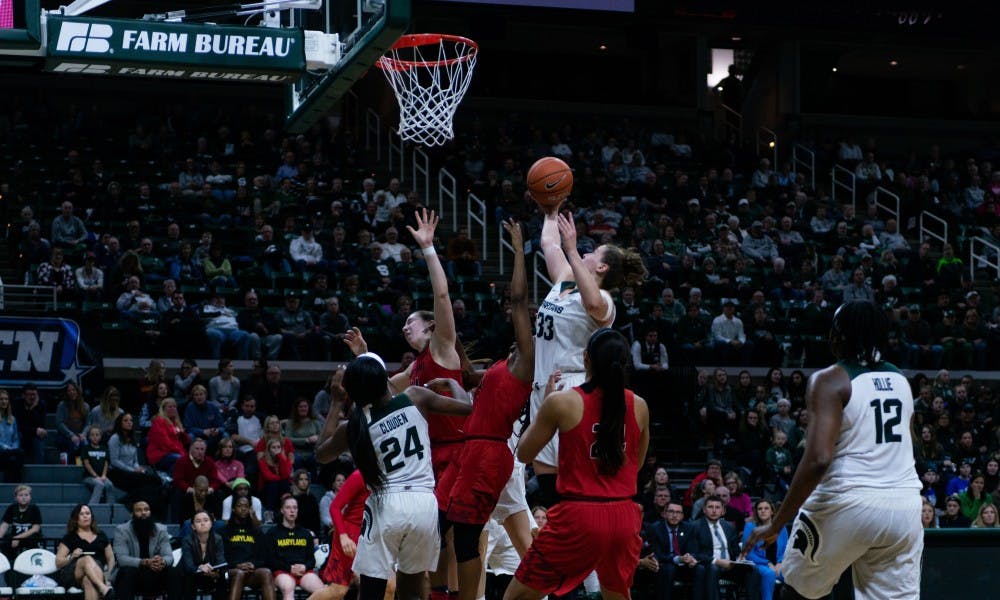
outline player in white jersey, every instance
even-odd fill
[[[881,360],[880,348],[887,342],[887,324],[883,313],[872,302],[854,301],[841,306],[834,315],[830,339],[838,363],[812,374],[805,394],[810,420],[804,454],[783,503],[769,526],[755,530],[743,548],[753,548],[762,538],[771,544],[781,529],[797,514],[782,563],[785,582],[783,599],[826,598],[846,567],[852,566],[856,600],[919,599],[923,533],[921,523],[921,484],[915,472],[912,444],[913,400],[908,382],[895,366]]]
[[[364,518],[353,569],[361,578],[359,600],[382,600],[388,579],[395,573],[397,577],[397,596],[402,600],[418,600],[421,596],[425,571],[437,569],[440,544],[437,503],[434,494],[435,481],[432,468],[430,439],[426,417],[429,412],[466,416],[472,409],[468,396],[455,380],[437,380],[427,383],[428,388],[446,385],[454,397],[440,395],[425,387],[410,386],[403,393],[393,396],[389,392],[384,364],[376,355],[365,353],[351,362],[344,373],[343,385],[348,397],[356,405],[346,426],[346,437],[356,464],[371,492],[365,507]],[[337,431],[331,441],[335,452],[338,439],[344,439]]]
[[[546,208],[540,242],[549,275],[554,284],[538,309],[535,326],[535,359],[534,382],[530,402],[530,417],[533,421],[545,397],[545,386],[550,375],[557,370],[561,371],[561,384],[567,389],[583,383],[586,378],[583,362],[583,351],[592,333],[602,327],[609,326],[615,319],[615,305],[608,290],[639,282],[646,273],[641,257],[637,253],[606,244],[581,257],[578,251],[575,225],[570,215],[559,215],[558,207]],[[558,441],[555,436],[538,454],[533,464],[540,488],[540,503],[548,507],[556,502],[555,483],[558,461]]]

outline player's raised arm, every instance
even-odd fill
[[[470,396],[461,388],[460,384],[450,379],[437,379],[429,383],[428,387],[414,386],[409,387],[404,391],[413,404],[425,414],[429,412],[463,416],[472,413],[472,405]],[[458,395],[453,398],[439,394],[431,389],[431,383],[435,385],[448,385],[452,393]]]
[[[590,316],[602,326],[610,324],[612,313],[608,298],[601,291],[600,285],[594,274],[588,269],[578,251],[575,225],[570,216],[560,214],[557,218],[558,227],[561,238],[562,248],[570,266],[585,309]]]
[[[539,204],[539,209],[543,211],[544,217],[540,240],[540,244],[542,249],[549,277],[555,284],[571,280],[573,276],[573,272],[561,246],[559,228],[557,220],[561,204],[552,206],[546,206]]]
[[[512,220],[503,223],[504,228],[510,233],[513,250],[514,264],[510,290],[511,294],[512,319],[518,355],[513,364],[508,366],[512,374],[518,379],[525,382],[532,382],[534,375],[534,365],[535,345],[528,300],[528,290],[525,259],[523,249],[523,231],[520,224]]]
[[[440,219],[434,212],[424,209],[416,214],[417,229],[406,226],[420,248],[428,270],[434,297],[434,329],[430,339],[430,352],[437,363],[446,368],[458,369],[460,361],[454,346],[457,335],[446,275],[440,259],[433,244],[435,231]]]

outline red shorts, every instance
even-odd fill
[[[431,451],[432,467],[436,481],[440,481],[448,465],[452,462],[459,459],[461,455],[461,450],[465,440],[445,441],[437,441],[431,440]]]
[[[472,524],[478,525],[487,523],[513,470],[513,457],[506,441],[479,439],[466,440],[457,474],[451,489],[451,497],[446,509],[448,520],[455,523]]]
[[[273,570],[273,576],[275,580],[280,575],[286,575],[294,580],[296,586],[300,585],[301,576],[296,576],[287,571],[277,570]]]
[[[435,494],[439,511],[447,512],[454,486],[459,474],[464,454],[455,452],[452,456],[450,461],[443,467],[443,471],[440,475],[436,477]]]
[[[641,536],[642,508],[630,499],[612,502],[562,501],[548,511],[548,524],[541,529],[514,575],[518,581],[542,594],[565,595],[580,585],[590,572],[596,571],[602,588],[628,597],[642,546]]]
[[[349,557],[344,554],[339,540],[340,534],[334,531],[330,543],[330,551],[325,564],[318,575],[325,584],[335,584],[347,587],[351,585],[353,578],[353,557]],[[359,530],[346,532],[351,540],[357,543],[359,536]]]

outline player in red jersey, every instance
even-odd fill
[[[480,553],[480,535],[512,473],[514,462],[508,441],[528,402],[534,375],[534,337],[527,297],[527,282],[521,225],[510,220],[502,225],[510,233],[514,256],[514,267],[511,284],[511,306],[515,343],[509,356],[491,366],[484,374],[474,395],[473,412],[466,418],[464,429],[466,437],[459,461],[450,463],[435,489],[445,530],[454,527],[454,546],[458,569],[459,596],[460,600],[476,600],[483,569]],[[525,512],[520,520],[513,515],[504,522],[512,538],[525,539],[525,545],[530,544],[530,525]]]
[[[522,437],[518,449],[518,459],[528,463],[558,431],[559,436],[558,475],[556,485],[561,501],[548,511],[548,521],[525,556],[504,596],[504,600],[538,600],[549,593],[566,594],[582,582],[591,571],[597,571],[605,600],[627,599],[641,548],[642,509],[631,498],[636,494],[638,467],[644,463],[649,441],[648,410],[645,401],[626,388],[625,373],[629,366],[630,348],[623,334],[603,327],[590,336],[584,357],[587,379],[580,387],[552,393],[546,397],[536,417]]]
[[[365,505],[369,492],[359,471],[355,470],[345,481],[330,505],[330,512],[334,527],[331,537],[329,555],[326,563],[319,575],[327,587],[313,593],[308,600],[343,600],[353,579],[352,566],[357,547]]]

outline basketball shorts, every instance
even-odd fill
[[[434,473],[435,481],[440,480],[449,464],[455,460],[460,459],[461,451],[464,442],[463,440],[449,441],[437,441],[431,440],[431,450],[432,468]]]
[[[506,441],[471,439],[465,443],[457,476],[451,490],[450,501],[447,506],[447,517],[450,522],[477,525],[486,523],[497,504],[499,498],[511,475],[514,461]]]
[[[921,497],[916,491],[899,491],[866,490],[840,494],[814,493],[808,498],[794,521],[783,561],[784,581],[804,597],[817,598],[828,596],[844,569],[853,565],[853,580],[856,600],[914,599],[919,597],[923,533],[921,522]]]
[[[534,459],[539,462],[556,467],[558,463],[558,435],[555,435],[546,445]],[[546,381],[534,383],[530,397],[530,418],[534,419],[544,399]],[[561,389],[566,390],[584,383],[587,374],[583,372],[573,372],[571,373],[563,373],[560,381]]]
[[[388,491],[380,497],[370,496],[366,502],[363,523],[353,567],[355,573],[375,578],[388,579],[398,570],[403,573],[410,574],[436,570],[440,551],[440,539],[438,527],[438,511],[435,497],[432,491]]]
[[[439,477],[436,472],[435,494],[437,505],[440,511],[447,512],[453,489],[461,468],[462,461],[464,457],[463,453],[456,452],[451,454],[451,458],[445,466]]]
[[[340,540],[340,533],[335,531],[330,542],[330,552],[326,562],[319,574],[322,581],[326,584],[334,584],[346,587],[350,586],[353,578],[353,569],[354,557],[348,557],[343,552]],[[359,535],[359,529],[346,532],[351,539],[357,543]]]
[[[512,472],[499,496],[496,506],[493,510],[491,518],[501,524],[509,517],[522,511],[530,513],[526,498],[525,479],[525,465],[514,458]]]
[[[603,588],[628,597],[641,550],[642,508],[630,499],[610,502],[562,501],[548,511],[548,524],[541,529],[514,575],[521,583],[542,594],[565,595],[582,583],[592,571],[596,571]]]

